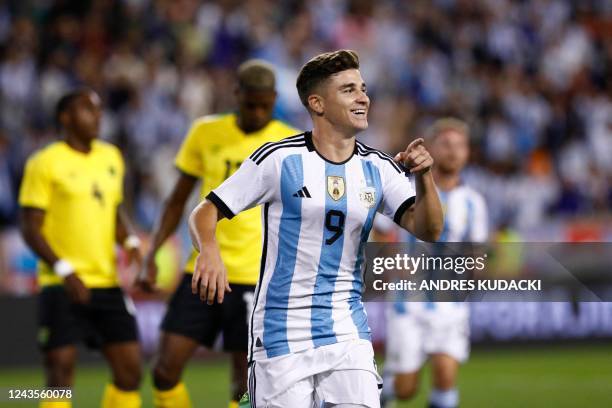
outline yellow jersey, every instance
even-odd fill
[[[123,199],[123,187],[124,165],[120,151],[112,145],[101,141],[93,141],[90,153],[83,153],[71,148],[67,143],[60,141],[51,144],[31,156],[27,162],[19,196],[19,206],[37,208],[45,211],[42,233],[49,245],[59,258],[67,260],[74,266],[77,275],[89,288],[100,288],[118,286],[118,280],[116,271],[115,244],[116,217],[117,207]],[[62,284],[61,278],[54,274],[50,266],[41,260],[38,265],[38,281],[41,286]]]
[[[277,120],[273,120],[263,128],[256,132],[246,134],[236,125],[237,118],[235,114],[207,116],[196,120],[189,131],[175,159],[175,164],[179,170],[189,175],[202,179],[201,198],[203,198],[238,169],[240,165],[250,154],[264,143],[277,141],[301,132]],[[228,273],[229,283],[256,285],[259,275],[262,235],[260,208],[253,208],[239,214],[231,220],[223,219],[218,223],[216,235],[223,261]],[[193,273],[197,253],[193,250],[184,271]]]

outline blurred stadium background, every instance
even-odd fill
[[[191,121],[198,116],[233,109],[233,73],[238,64],[250,56],[266,59],[277,68],[279,97],[275,115],[301,129],[309,126],[294,85],[299,66],[321,51],[347,47],[358,51],[372,102],[370,128],[360,140],[394,154],[436,117],[451,114],[464,118],[472,126],[472,158],[464,180],[486,196],[494,241],[610,241],[612,237],[612,2],[608,0],[567,1],[557,0],[417,0],[207,1],[185,0],[8,0],[0,2],[0,319],[0,386],[42,385],[42,374],[35,345],[35,259],[18,234],[16,198],[25,160],[30,153],[57,137],[51,116],[58,97],[76,85],[86,84],[100,93],[105,103],[101,136],[122,148],[128,165],[127,205],[144,240],[173,181],[172,159]],[[472,305],[473,358],[464,366],[460,379],[463,406],[612,406],[612,307],[609,303],[561,304]],[[189,242],[184,228],[158,256],[165,293],[151,298],[135,292],[143,344],[149,355],[154,352],[166,294],[171,291]],[[222,356],[204,352],[188,371],[187,381],[197,406],[224,406],[227,394],[227,365]],[[96,406],[107,372],[96,356],[84,351],[77,382],[77,406]],[[382,304],[369,304],[376,345],[382,345],[385,334]],[[122,270],[122,279],[127,289],[134,271]],[[150,384],[144,384],[145,404],[150,404]],[[410,406],[424,406],[423,397]]]

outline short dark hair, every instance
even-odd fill
[[[297,79],[296,85],[299,97],[303,105],[308,108],[308,98],[314,89],[323,82],[336,73],[350,69],[359,69],[359,58],[356,52],[349,50],[336,50],[338,51],[329,52],[318,55],[307,62],[301,69]]]
[[[272,65],[264,60],[256,59],[251,59],[241,64],[238,69],[237,73],[238,85],[240,89],[247,91],[274,91],[276,83],[274,69]]]
[[[75,89],[65,94],[60,98],[56,104],[55,113],[55,117],[54,117],[57,128],[60,129],[61,127],[60,117],[62,113],[69,109],[73,102],[79,97],[86,94],[92,91],[88,88],[82,87],[81,88]]]

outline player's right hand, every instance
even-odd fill
[[[89,303],[91,297],[91,293],[89,289],[85,286],[82,280],[74,273],[72,273],[64,278],[64,286],[69,297],[72,302],[81,304],[85,304]]]
[[[225,292],[231,292],[227,276],[227,272],[221,258],[219,250],[216,244],[202,246],[201,252],[196,259],[195,268],[192,279],[192,294],[199,294],[201,300],[207,302],[207,304],[212,305],[216,297],[218,304],[223,302]]]
[[[142,263],[142,265],[136,277],[134,284],[137,288],[141,289],[146,292],[153,292],[157,290],[156,286],[157,270],[157,266],[154,259],[154,255],[147,255]]]
[[[433,159],[425,146],[425,142],[423,138],[418,138],[412,141],[408,146],[405,151],[398,153],[394,158],[395,162],[400,162],[409,169],[410,173],[420,174],[424,174],[432,168],[434,162]]]

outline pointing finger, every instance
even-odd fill
[[[409,144],[405,151],[406,152],[408,152],[412,150],[418,146],[424,144],[424,139],[422,138],[417,138]]]

